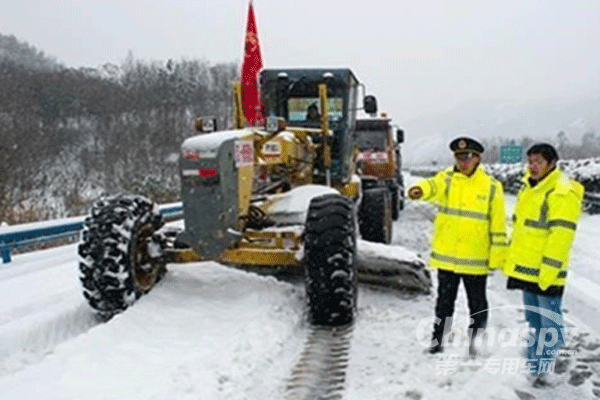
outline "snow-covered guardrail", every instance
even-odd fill
[[[59,220],[55,220],[11,226],[4,228],[0,228],[0,255],[4,263],[9,263],[11,260],[11,249],[39,243],[50,243],[59,241],[79,234],[82,229],[85,216],[80,216]],[[183,218],[183,208],[182,203],[172,203],[159,206],[164,221],[169,222]]]

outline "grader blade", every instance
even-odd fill
[[[430,293],[432,284],[430,273],[425,267],[424,261],[414,253],[400,246],[382,244],[359,240],[357,248],[357,269],[359,282],[390,287],[396,289],[426,293]]]

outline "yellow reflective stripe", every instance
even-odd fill
[[[525,219],[524,225],[532,228],[541,229],[546,229],[548,228],[548,224],[544,221],[539,221],[528,219],[526,221]]]
[[[557,219],[549,221],[548,222],[547,224],[548,228],[555,226],[558,226],[573,230],[576,230],[576,223],[569,221],[560,219]]]
[[[564,271],[560,271],[558,275],[558,278],[566,278],[567,274],[567,272],[565,269]]]
[[[542,257],[542,262],[547,265],[557,268],[561,268],[563,263],[561,261],[553,259],[546,257]]]
[[[437,192],[437,187],[434,180],[432,179],[426,179],[426,182],[429,184],[431,192],[431,196],[435,196]]]
[[[515,272],[519,272],[526,275],[538,276],[540,274],[540,270],[539,268],[535,268],[527,267],[519,265],[515,265]]]
[[[526,220],[525,223],[526,226],[539,229],[548,229],[556,226],[563,227],[567,229],[576,230],[576,224],[570,221],[556,219],[558,220],[553,220],[548,222],[531,220]]]
[[[485,220],[489,219],[489,215],[484,213],[469,211],[448,207],[443,207],[438,211],[441,213],[463,217],[478,219]]]
[[[550,189],[545,195],[544,200],[541,206],[540,212],[540,216],[539,220],[526,219],[524,222],[524,225],[530,227],[538,229],[547,229],[548,227],[547,219],[548,207],[548,195],[555,189]]]
[[[445,185],[446,185],[444,194],[446,202],[447,203],[448,201],[451,183],[452,177],[452,173],[450,172],[448,173],[447,174],[445,180]]]
[[[501,243],[506,243],[507,235],[506,233],[502,232],[490,232],[491,242],[494,243],[494,242]]]
[[[433,251],[430,256],[430,257],[439,261],[447,262],[457,264],[471,266],[482,266],[484,267],[488,265],[488,260],[459,258],[448,256],[442,255]]]
[[[552,190],[548,191],[550,192],[547,192],[541,207],[540,214],[540,220],[541,222],[545,222],[547,219],[548,205],[547,200],[548,196]]]
[[[488,200],[488,215],[491,215],[491,209],[493,201],[494,196],[496,191],[496,187],[494,184],[493,180],[492,179],[490,186],[490,190]]]
[[[495,195],[496,190],[496,186],[493,184],[493,180],[490,188],[489,201],[491,205],[493,199]]]
[[[507,234],[503,232],[490,232],[490,241],[491,245],[502,246],[507,246]]]

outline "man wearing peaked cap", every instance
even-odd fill
[[[455,139],[451,142],[449,146],[451,150],[455,153],[466,152],[473,151],[480,154],[484,152],[484,147],[477,141],[471,138],[467,137],[460,137]]]
[[[419,181],[408,190],[408,197],[413,200],[422,199],[439,205],[439,210],[435,218],[429,263],[433,267],[438,269],[438,284],[435,311],[436,318],[429,353],[437,353],[443,350],[443,339],[450,332],[455,301],[461,280],[466,288],[470,316],[469,337],[469,356],[478,354],[474,346],[475,338],[486,326],[488,314],[488,305],[486,295],[486,279],[490,270],[503,267],[507,240],[504,196],[501,183],[486,173],[480,163],[484,148],[478,141],[467,137],[459,137],[450,142],[450,148],[454,153],[455,162],[453,166],[439,172],[435,176]]]

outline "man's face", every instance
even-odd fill
[[[528,158],[528,165],[530,176],[533,180],[539,180],[546,176],[555,166],[555,161],[549,162],[540,154],[531,154]]]
[[[471,175],[477,166],[480,160],[480,156],[474,152],[460,152],[454,154],[456,165],[458,171],[466,175]]]

